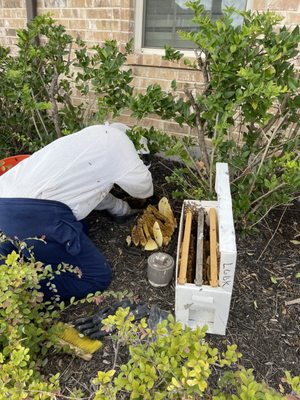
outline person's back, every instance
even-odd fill
[[[59,201],[69,206],[78,220],[82,219],[86,216],[103,200],[114,184],[131,171],[143,165],[136,152],[132,143],[124,132],[106,125],[95,125],[54,141],[20,163],[5,174],[0,177],[0,198],[28,198],[54,200]]]
[[[111,269],[106,259],[88,237],[83,220],[94,209],[106,209],[111,215],[120,216],[129,215],[133,211],[126,202],[113,196],[109,192],[115,183],[133,197],[146,198],[154,194],[151,174],[139,157],[132,143],[124,130],[105,125],[96,125],[59,139],[51,143],[24,160],[0,177],[0,230],[13,241],[17,238],[33,248],[36,260],[53,267],[54,272],[62,262],[80,268],[80,276],[70,272],[56,274],[50,284],[55,284],[57,292],[63,300],[67,300],[71,297],[81,298],[98,290],[106,290],[112,278]],[[0,244],[0,257],[6,257],[12,250],[18,250],[14,242],[8,240]],[[39,283],[46,299],[50,299],[53,295],[49,285],[49,280],[44,280]],[[36,238],[44,237],[42,241]]]

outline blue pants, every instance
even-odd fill
[[[81,277],[71,272],[65,272],[55,276],[51,283],[55,284],[57,292],[62,300],[67,300],[74,296],[77,299],[84,298],[87,294],[105,290],[109,285],[112,278],[110,265],[84,231],[84,224],[76,219],[69,207],[62,203],[55,201],[20,198],[0,198],[0,230],[11,239],[17,238],[26,242],[28,247],[34,246],[33,253],[37,262],[41,260],[46,266],[50,264],[55,271],[59,263],[65,263],[79,268],[81,272]],[[9,242],[0,243],[0,254],[5,256],[17,248]],[[45,301],[49,299],[54,295],[47,284],[49,280],[44,280],[40,282]],[[35,237],[43,237],[46,243],[42,241],[31,239]]]

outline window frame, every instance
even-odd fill
[[[145,0],[135,0],[135,17],[134,23],[135,21],[134,30],[134,45],[135,53],[142,54],[159,55],[161,56],[165,54],[164,48],[151,48],[142,47],[143,39],[143,26],[145,7]],[[188,57],[192,57],[195,55],[194,50],[185,50],[179,49],[183,54]],[[253,0],[246,0],[246,5],[245,9],[247,10],[252,9],[252,4]]]

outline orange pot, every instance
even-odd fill
[[[2,175],[7,171],[13,167],[21,161],[30,156],[28,155],[15,155],[17,156],[13,156],[5,158],[1,160],[0,161],[0,175]]]

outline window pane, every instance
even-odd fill
[[[192,23],[193,11],[180,4],[185,1],[165,0],[147,0],[145,6],[144,32],[143,47],[162,48],[166,43],[178,48],[189,48],[193,47],[192,44],[180,39],[177,33],[178,30],[188,30],[195,29],[195,25]]]
[[[225,7],[231,6],[237,9],[242,11],[245,10],[247,4],[247,0],[223,0],[222,2],[222,6],[223,10]],[[234,26],[241,25],[243,21],[243,18],[240,16],[236,14],[233,14],[232,19],[233,17],[233,21],[232,25]]]
[[[177,33],[179,30],[190,31],[197,31],[197,26],[191,21],[194,14],[191,10],[184,5],[186,0],[145,0],[144,7],[144,18],[143,47],[158,48],[162,48],[166,43],[178,49],[193,49],[195,45],[191,42],[181,40]],[[202,0],[202,3],[213,19],[219,18],[222,14],[222,10],[227,6],[233,6],[239,9],[245,9],[246,4],[246,0]],[[240,24],[242,21],[240,17],[236,15],[233,22],[234,25]]]

